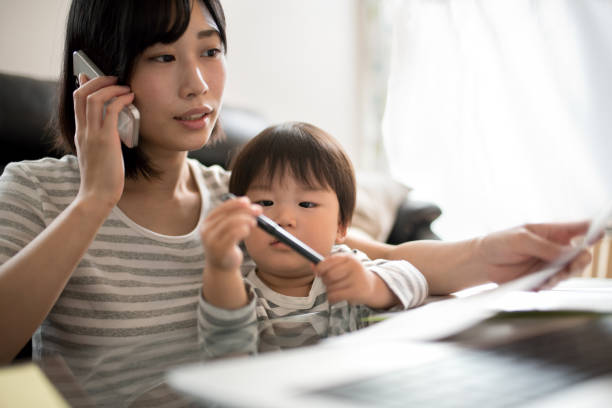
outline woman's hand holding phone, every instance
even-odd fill
[[[108,211],[118,202],[123,191],[125,174],[120,140],[117,129],[118,115],[121,109],[133,102],[134,95],[127,86],[117,85],[117,78],[105,76],[89,79],[83,73],[79,77],[80,86],[73,94],[76,128],[75,141],[81,176],[81,183],[77,199],[85,200],[99,206],[101,210]]]

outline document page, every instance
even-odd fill
[[[612,313],[612,279],[582,278],[570,278],[550,290],[544,290],[536,292],[530,291],[517,291],[509,293],[492,304],[497,311],[506,312],[551,311],[569,311],[603,313]]]

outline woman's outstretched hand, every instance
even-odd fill
[[[129,87],[117,85],[117,78],[105,76],[89,80],[81,73],[79,80],[81,85],[73,94],[76,127],[75,142],[81,177],[81,181],[78,198],[100,204],[106,207],[111,208],[118,202],[123,192],[125,174],[120,139],[118,134],[117,125],[119,112],[127,105],[133,101],[134,96]]]
[[[425,240],[407,242],[397,245],[387,245],[359,237],[349,235],[346,241],[349,246],[362,250],[372,259],[408,260],[421,271],[427,280],[431,295],[444,295],[473,286],[489,282],[503,283],[539,270],[547,264],[556,260],[562,255],[574,250],[571,245],[572,240],[585,235],[589,226],[589,221],[565,223],[530,224],[489,234],[478,238],[455,242]],[[546,285],[546,287],[581,271],[591,262],[591,254],[586,250],[581,250],[563,270],[552,278]]]
[[[481,267],[486,271],[490,282],[503,283],[540,269],[546,264],[554,261],[564,254],[572,250],[572,239],[585,235],[589,226],[589,221],[582,222],[539,224],[528,224],[523,226],[489,234],[477,240],[477,257],[482,263]],[[581,272],[591,262],[591,254],[586,250],[582,250],[563,270],[548,281],[545,286],[551,286],[570,276]]]

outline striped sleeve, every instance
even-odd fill
[[[256,310],[256,298],[252,288],[245,281],[250,300],[249,304],[239,309],[233,310],[220,308],[208,303],[200,292],[198,310],[198,330],[199,338],[207,355],[212,357],[233,354],[256,353],[258,345],[258,330]]]
[[[33,176],[29,175],[18,165],[11,163],[5,168],[0,180],[0,264],[4,263],[36,237],[45,227],[43,206],[39,198],[38,183]]]
[[[395,307],[391,310],[403,310],[417,306],[423,303],[428,294],[428,287],[426,279],[418,269],[408,262],[404,260],[385,260],[383,259],[371,260],[362,252],[342,245],[335,247],[334,252],[351,252],[361,261],[365,268],[377,274],[397,297],[401,303],[401,307]]]

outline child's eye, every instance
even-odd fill
[[[264,207],[268,206],[272,206],[273,205],[273,201],[269,200],[258,200],[260,201],[255,201],[255,203]]]
[[[156,56],[151,58],[153,61],[167,63],[165,62],[170,62],[174,61],[174,56],[167,54],[162,55]]]
[[[305,202],[300,202],[299,205],[300,206],[304,208],[313,208],[317,206],[317,204],[312,202],[304,201]]]

